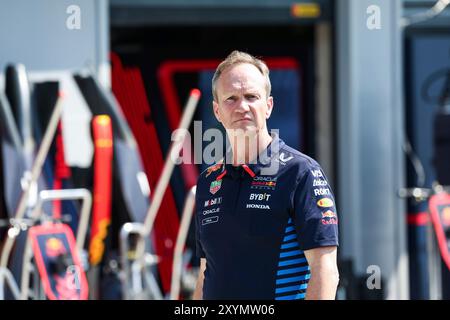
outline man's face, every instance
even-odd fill
[[[266,128],[266,121],[270,116],[273,105],[273,97],[267,97],[265,77],[261,73],[254,65],[248,64],[238,64],[227,69],[223,72],[217,81],[216,86],[217,101],[213,102],[214,113],[217,119],[224,127],[228,131],[231,129],[240,129],[247,133],[257,133]]]

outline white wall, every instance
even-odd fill
[[[71,70],[86,67],[93,68],[97,73],[108,60],[109,43],[108,26],[108,0],[0,0],[0,73],[4,72],[5,64],[12,62],[25,64],[28,70],[35,71]],[[80,10],[79,29],[68,29],[67,20],[72,21],[71,14],[66,11],[72,5],[78,6]]]
[[[92,143],[90,135],[90,125],[91,115],[70,76],[70,72],[78,71],[87,69],[97,76],[100,82],[106,87],[110,87],[109,50],[109,37],[108,0],[0,0],[0,90],[4,89],[4,73],[6,65],[10,63],[21,63],[25,65],[30,81],[37,81],[60,80],[61,89],[65,94],[62,119],[64,130],[63,138],[64,142],[66,161],[69,165],[85,167],[90,165],[92,158]]]

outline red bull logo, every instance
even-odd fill
[[[46,241],[45,245],[46,255],[50,257],[55,257],[59,255],[64,254],[66,253],[66,249],[63,244],[61,240],[57,238],[50,238]]]
[[[263,181],[252,181],[251,186],[252,189],[267,189],[274,190],[276,186],[276,182],[272,181],[265,182]]]
[[[335,218],[336,216],[336,215],[333,211],[329,210],[325,211],[327,212],[322,213],[322,218]]]
[[[322,213],[322,219],[321,221],[323,225],[334,225],[338,223],[338,219],[336,215],[333,211],[329,210],[326,210],[328,211]]]

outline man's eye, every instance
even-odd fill
[[[245,97],[249,100],[254,100],[258,98],[257,95],[255,95],[249,94],[251,95],[248,95]]]
[[[225,100],[228,102],[232,102],[236,101],[236,97],[229,97]]]

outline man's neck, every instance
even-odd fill
[[[273,138],[269,134],[265,128],[258,133],[245,135],[238,135],[228,136],[231,144],[233,156],[232,162],[234,166],[256,162],[258,155],[267,148],[267,147],[271,142]]]

